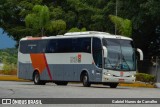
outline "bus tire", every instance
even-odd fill
[[[44,81],[40,81],[40,85],[45,85],[47,83]]]
[[[110,88],[116,88],[118,85],[118,83],[111,83],[110,86]]]
[[[83,86],[86,87],[90,87],[91,85],[90,81],[89,83],[89,78],[87,73],[84,73],[84,75],[82,77]]]
[[[47,83],[45,82],[40,80],[40,76],[38,72],[35,72],[33,76],[33,80],[35,85],[45,85]]]
[[[69,83],[65,81],[58,81],[54,83],[57,85],[61,85],[65,86]]]

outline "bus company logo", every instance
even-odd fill
[[[124,72],[120,72],[120,73],[121,78],[124,74]]]
[[[78,54],[78,63],[82,62],[81,61],[81,54]]]
[[[81,63],[81,58],[82,58],[81,54],[79,54],[76,56],[70,57],[70,63]]]

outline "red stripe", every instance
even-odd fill
[[[46,65],[47,71],[50,78],[51,81],[52,79],[51,73],[46,59],[46,58],[45,54],[43,54],[45,63]]]

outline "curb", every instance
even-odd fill
[[[133,87],[137,87],[150,88],[156,88],[160,87],[160,82],[158,85],[157,83],[154,85],[141,82],[137,81],[137,82],[130,84],[124,83],[120,83],[119,86]],[[29,82],[30,80],[19,79],[17,76],[18,75],[0,75],[0,81],[14,81],[25,82]]]
[[[23,82],[27,81],[25,82],[30,81],[30,80],[19,79],[17,76],[18,75],[0,75],[0,81],[19,81]]]

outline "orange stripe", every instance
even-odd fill
[[[42,72],[46,67],[45,60],[44,59],[44,55],[42,54],[30,54],[31,59],[32,63],[32,67],[33,65],[34,69],[38,69],[41,74]]]
[[[48,73],[48,74],[50,78],[51,81],[52,79],[51,73],[46,59],[46,58],[45,54],[43,54],[44,59]]]
[[[32,63],[32,67],[33,65],[34,69],[37,69],[41,75],[42,71],[43,72],[46,67],[47,69],[47,70],[50,80],[52,80],[51,72],[50,71],[46,58],[45,54],[30,54],[31,59]]]

